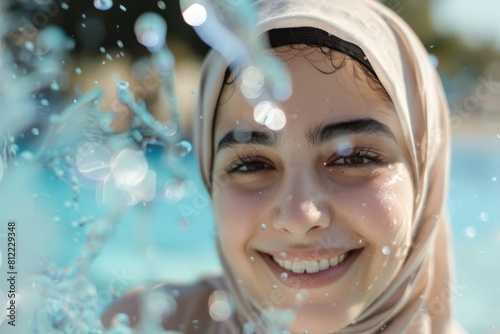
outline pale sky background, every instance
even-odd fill
[[[435,23],[438,31],[448,34],[458,32],[469,45],[474,46],[485,43],[489,44],[493,43],[500,51],[500,0],[434,0],[433,17]]]

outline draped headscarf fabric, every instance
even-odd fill
[[[393,103],[398,114],[405,138],[405,144],[412,160],[416,192],[415,207],[412,225],[412,246],[403,266],[389,287],[350,325],[337,333],[375,333],[381,330],[389,334],[412,333],[436,333],[443,334],[459,332],[452,324],[450,305],[456,292],[452,285],[450,275],[450,251],[445,202],[448,175],[449,146],[448,111],[441,83],[435,70],[428,59],[428,55],[418,38],[402,19],[383,5],[373,0],[269,0],[255,2],[258,13],[259,23],[255,28],[260,36],[271,29],[302,27],[317,28],[361,48]],[[205,61],[200,88],[197,115],[195,119],[195,143],[203,181],[210,193],[213,188],[211,173],[213,150],[213,126],[217,104],[228,62],[217,51],[211,51]],[[259,307],[238,284],[226,261],[219,245],[219,252],[224,271],[224,284],[234,295],[236,306],[235,321],[226,322],[205,321],[204,333],[241,333],[241,326],[250,315],[259,312]],[[256,331],[266,333],[265,323]]]

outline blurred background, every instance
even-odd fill
[[[382,2],[405,19],[418,35],[427,49],[441,76],[450,106],[453,144],[448,206],[452,232],[456,278],[449,292],[449,298],[454,302],[456,319],[471,333],[500,334],[500,261],[500,117],[500,3],[495,0],[388,0]],[[168,98],[161,89],[155,74],[142,65],[151,54],[144,45],[138,42],[133,25],[141,14],[151,11],[160,15],[167,21],[167,45],[175,56],[176,92],[182,115],[184,139],[190,141],[192,112],[196,101],[200,64],[208,48],[183,20],[178,1],[117,1],[107,10],[99,10],[94,1],[46,0],[19,0],[8,3],[8,13],[15,14],[16,19],[8,21],[6,45],[15,50],[16,59],[11,62],[14,67],[29,64],[36,53],[26,53],[27,46],[44,27],[59,26],[69,39],[66,56],[61,60],[56,90],[53,83],[35,91],[32,97],[38,101],[32,122],[20,130],[16,140],[21,148],[36,147],[39,134],[46,130],[48,117],[59,112],[84,93],[98,87],[105,92],[99,108],[116,115],[113,126],[116,131],[130,126],[130,111],[116,99],[116,83],[127,80],[136,99],[144,100],[149,111],[160,121],[169,121]],[[151,146],[147,150],[148,163],[157,171],[157,195],[153,201],[133,206],[121,219],[112,237],[90,268],[89,276],[97,288],[101,307],[106,307],[114,298],[137,284],[155,281],[191,281],[202,275],[219,271],[219,265],[214,247],[214,228],[208,200],[199,178],[193,153],[188,154],[182,162],[183,173],[190,186],[177,194],[170,186],[173,177],[159,147]],[[85,231],[73,223],[77,217],[68,200],[72,197],[67,185],[48,171],[36,175],[33,180],[40,203],[47,207],[44,212],[54,231],[50,256],[56,265],[63,266],[75,258],[85,243]],[[78,209],[81,214],[98,217],[104,209],[97,204],[95,183],[82,183]]]

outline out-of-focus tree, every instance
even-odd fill
[[[500,52],[490,45],[485,44],[478,48],[467,45],[459,35],[443,36],[438,33],[434,26],[431,13],[433,0],[379,0],[384,4],[399,14],[414,30],[420,38],[429,52],[437,56],[439,60],[439,69],[441,73],[449,76],[466,67],[478,73],[482,72],[484,66],[500,59]]]

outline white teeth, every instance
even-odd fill
[[[283,260],[273,256],[273,260],[281,267],[287,270],[292,271],[296,273],[316,273],[323,270],[336,266],[344,261],[347,257],[347,252],[336,257],[328,259],[324,259],[317,261],[297,261]]]
[[[315,273],[319,271],[319,265],[318,261],[307,261],[305,262],[306,272],[309,273]]]
[[[328,259],[323,259],[319,261],[319,270],[324,270],[329,268],[330,264]]]

